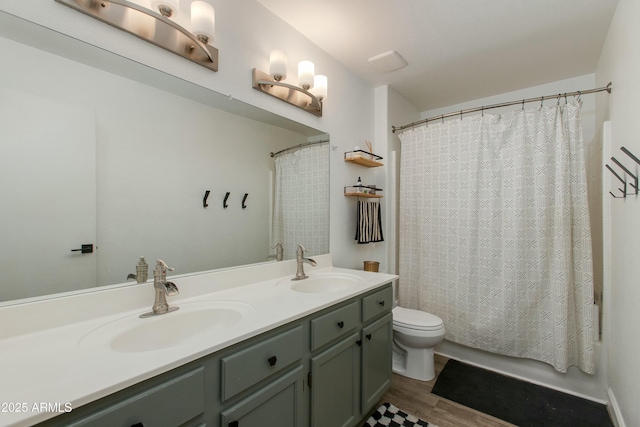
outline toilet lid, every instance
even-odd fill
[[[393,309],[393,322],[397,325],[412,329],[429,330],[441,328],[443,326],[443,322],[439,317],[429,313],[417,310],[403,308],[398,306]]]

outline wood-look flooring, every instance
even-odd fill
[[[440,372],[448,360],[445,356],[435,355],[435,364],[436,378],[426,382],[415,380],[394,374],[390,389],[384,394],[376,408],[383,403],[388,402],[404,411],[439,427],[513,427],[514,425],[430,393]]]

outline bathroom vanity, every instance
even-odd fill
[[[318,267],[306,269],[309,279],[294,282],[295,261],[272,263],[189,276],[172,278],[185,298],[168,299],[170,304],[180,306],[179,310],[152,319],[149,327],[137,316],[149,308],[143,305],[114,315],[91,317],[87,307],[79,309],[81,321],[30,334],[11,337],[0,341],[2,351],[24,352],[32,338],[44,338],[44,343],[62,340],[77,344],[48,351],[67,351],[67,358],[57,353],[49,365],[49,378],[40,379],[26,372],[28,359],[14,369],[3,366],[0,374],[19,389],[2,388],[0,399],[28,403],[57,403],[59,413],[31,411],[0,415],[0,425],[82,426],[230,426],[353,426],[374,407],[391,382],[392,307],[393,297],[391,282],[398,276],[331,267],[331,255],[316,257]],[[132,299],[140,303],[146,290],[146,303],[152,302],[152,288],[145,284],[102,291],[115,294],[102,296],[114,304],[128,290]],[[41,343],[41,339],[32,342],[35,359]],[[29,378],[22,382],[17,379],[21,371]],[[95,293],[85,294],[89,304]],[[198,332],[189,332],[191,321]],[[156,325],[161,333],[151,332]],[[64,339],[70,333],[75,339]]]

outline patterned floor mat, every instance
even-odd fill
[[[404,412],[390,403],[384,403],[378,408],[362,426],[363,427],[428,427],[437,427],[436,425],[427,422]]]

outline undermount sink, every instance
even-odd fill
[[[253,308],[251,305],[237,301],[206,301],[178,304],[179,310],[164,314],[140,319],[139,313],[115,321],[95,329],[83,337],[79,343],[80,347],[94,345],[106,345],[116,352],[129,353],[160,350],[181,345],[215,332],[232,326],[239,322],[247,312]]]
[[[296,292],[307,293],[328,293],[341,291],[356,287],[363,283],[363,279],[355,275],[341,274],[335,273],[337,274],[330,274],[316,275],[297,281],[293,281],[289,280],[290,289]]]

